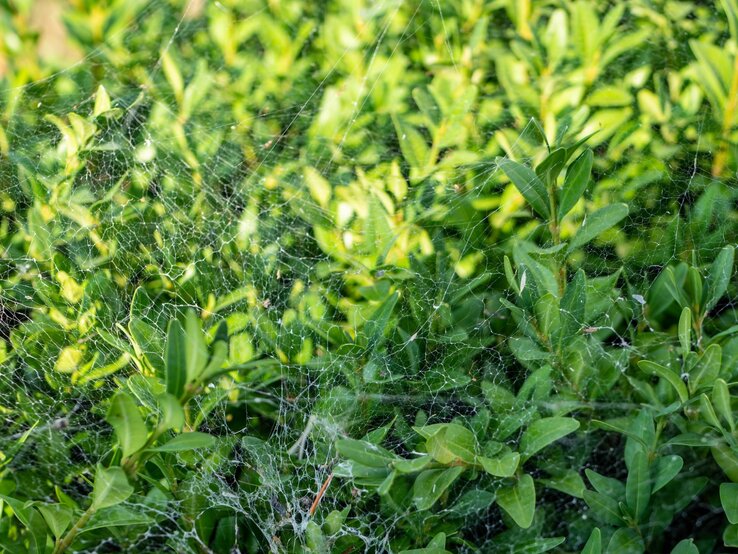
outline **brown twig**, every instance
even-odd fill
[[[309,516],[312,517],[317,509],[325,493],[333,478],[333,472],[331,472],[326,479],[319,490],[310,508],[309,512]]]

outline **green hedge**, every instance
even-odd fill
[[[735,387],[738,375],[738,317],[734,271],[738,118],[738,2],[665,1],[498,1],[112,0],[4,0],[0,6],[0,550],[12,553],[111,552],[414,552],[708,553],[738,546],[738,443]]]

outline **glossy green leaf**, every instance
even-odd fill
[[[571,240],[568,245],[567,252],[571,252],[591,241],[607,230],[614,226],[628,215],[629,210],[627,204],[612,204],[587,215],[576,235]]]
[[[38,506],[39,513],[41,513],[53,535],[57,538],[61,537],[71,523],[73,516],[73,512],[71,508],[62,504],[44,504]]]
[[[595,517],[604,524],[615,526],[623,525],[623,521],[619,506],[618,501],[605,495],[595,491],[585,490],[583,494],[583,498]]]
[[[549,218],[550,212],[550,208],[547,189],[544,184],[532,169],[507,158],[498,158],[497,163],[513,184],[519,191],[530,205],[539,215],[545,219]]]
[[[107,414],[106,419],[115,430],[117,439],[121,447],[122,457],[125,458],[142,448],[146,443],[148,436],[148,431],[137,406],[131,396],[121,390],[112,398]]]
[[[187,380],[187,353],[186,336],[185,331],[181,324],[178,320],[174,319],[169,322],[166,346],[166,384],[167,392],[177,398],[182,397]]]
[[[510,477],[514,475],[520,461],[520,455],[515,452],[509,452],[498,457],[490,458],[481,456],[477,459],[479,463],[487,473],[497,477]]]
[[[591,533],[581,553],[582,554],[601,554],[602,550],[601,541],[601,533],[599,528],[594,528]]]
[[[679,320],[678,329],[678,334],[682,351],[682,355],[686,356],[691,349],[691,327],[692,323],[691,310],[689,307],[684,307]]]
[[[738,524],[738,483],[722,483],[720,486],[720,496],[721,504],[728,520],[732,524]]]
[[[645,514],[649,503],[651,492],[651,482],[650,469],[647,455],[643,452],[637,452],[634,457],[627,477],[625,494],[627,506],[636,517],[640,521]]]
[[[735,251],[734,246],[725,246],[716,257],[708,272],[705,284],[705,291],[706,297],[704,307],[704,312],[709,312],[717,303],[725,293],[733,271]]]
[[[215,437],[209,434],[195,431],[180,434],[163,444],[154,448],[151,448],[150,451],[161,452],[178,452],[210,447],[214,445],[216,441]]]
[[[525,431],[522,436],[520,444],[521,457],[524,462],[536,453],[552,443],[575,431],[579,428],[579,422],[573,418],[559,417],[549,417],[540,419],[533,422]]]
[[[639,367],[646,373],[659,376],[668,382],[676,392],[682,404],[688,400],[688,395],[687,388],[685,384],[675,372],[657,363],[647,360],[643,360],[638,363]]]
[[[208,353],[202,330],[201,322],[193,309],[188,309],[185,320],[186,364],[186,382],[190,382],[196,379],[204,370],[208,360]]]
[[[563,187],[559,193],[558,210],[559,221],[574,207],[585,191],[590,179],[593,160],[593,154],[591,149],[586,148],[568,168]]]
[[[92,500],[92,506],[97,510],[116,505],[124,501],[132,494],[134,489],[130,484],[124,471],[119,467],[104,468],[98,464],[93,485]]]
[[[420,473],[416,479],[413,486],[413,502],[418,510],[427,510],[431,508],[462,473],[463,468],[459,467],[453,467],[446,469],[437,469],[425,470]]]
[[[497,493],[497,503],[513,520],[520,527],[526,529],[531,526],[535,513],[536,496],[534,480],[529,474],[523,474],[514,485],[499,489]]]

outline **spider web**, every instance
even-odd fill
[[[79,541],[81,552],[156,552],[206,547],[189,517],[223,520],[219,532],[236,534],[244,551],[281,551],[309,541],[308,522],[351,505],[348,521],[337,534],[358,538],[365,552],[392,551],[409,536],[413,514],[392,512],[370,491],[330,474],[339,459],[333,443],[393,425],[384,446],[403,451],[411,425],[474,417],[484,410],[481,381],[518,387],[527,372],[510,354],[503,257],[519,239],[540,240],[542,228],[494,161],[496,156],[539,162],[544,148],[531,118],[540,118],[549,140],[571,141],[594,131],[595,183],[575,211],[577,225],[590,208],[625,200],[631,209],[622,226],[575,255],[572,263],[593,277],[613,275],[624,263],[628,268],[611,296],[615,306],[592,321],[593,355],[623,374],[640,347],[632,338],[639,327],[658,331],[666,318],[643,312],[649,284],[665,265],[687,261],[703,265],[736,236],[731,209],[735,189],[710,175],[716,123],[680,37],[715,24],[727,33],[723,14],[710,8],[704,24],[675,15],[661,28],[643,2],[615,21],[622,36],[645,34],[590,76],[585,62],[569,49],[560,55],[561,75],[548,75],[536,65],[537,47],[506,2],[260,2],[180,2],[156,1],[69,5],[57,42],[24,26],[55,3],[2,5],[6,29],[2,93],[2,294],[3,365],[0,374],[0,492],[22,491],[29,499],[54,500],[56,487],[83,504],[90,490],[91,469],[110,452],[114,434],[105,420],[106,401],[120,386],[135,390],[136,364],[116,346],[129,340],[131,321],[143,321],[162,336],[168,320],[193,307],[211,331],[226,320],[231,337],[229,363],[236,369],[197,401],[203,415],[200,429],[220,437],[217,455],[195,453],[185,460],[197,467],[168,501],[157,490],[128,499],[118,516],[139,532]],[[412,167],[414,133],[430,144],[433,133],[418,90],[431,93],[449,129],[437,146],[435,170],[424,175]],[[342,340],[366,332],[384,299],[399,289],[402,307],[389,342],[361,352]],[[457,549],[505,550],[496,538],[507,529],[497,508],[467,518]],[[545,2],[530,17],[545,45],[555,44],[562,23],[568,29],[574,13]],[[544,508],[581,520],[582,502],[553,493]],[[621,446],[599,436],[586,446],[603,465]],[[627,398],[597,401],[610,414],[632,410],[638,405]],[[112,104],[98,114],[102,84]],[[328,486],[314,515],[312,506],[325,482]],[[58,47],[37,58],[46,39]],[[605,3],[594,3],[598,17],[605,17]],[[733,304],[719,307],[730,320]],[[94,11],[107,14],[95,27]],[[460,495],[476,485],[462,483]],[[627,320],[617,306],[634,313]]]

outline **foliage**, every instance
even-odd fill
[[[738,236],[735,177],[738,166],[738,4],[734,1],[531,2],[527,0],[382,2],[72,0],[64,2],[0,1],[0,242],[0,414],[0,550],[13,553],[112,552],[465,552],[704,553],[738,546],[738,440],[735,407],[738,342],[734,256]]]

